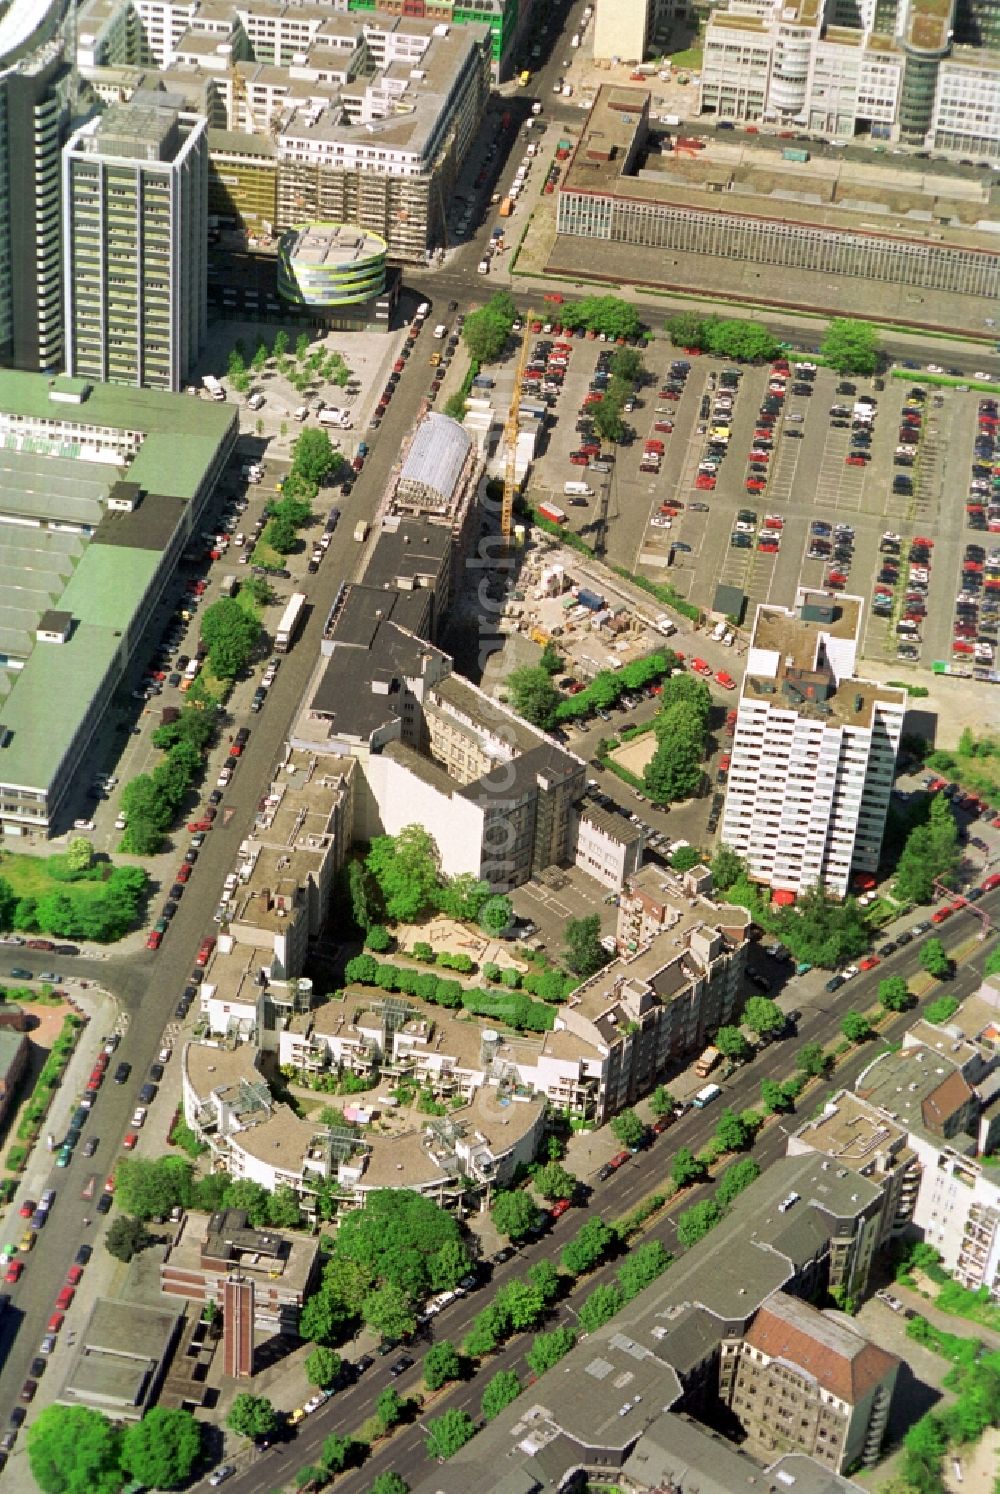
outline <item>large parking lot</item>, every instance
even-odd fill
[[[920,384],[918,372],[876,380],[843,380],[830,370],[794,364],[737,368],[654,341],[645,357],[648,372],[630,420],[636,433],[631,443],[598,453],[608,473],[574,465],[571,456],[587,438],[576,429],[605,345],[573,337],[555,410],[558,420],[533,482],[535,494],[565,508],[569,527],[591,542],[603,537],[609,560],[671,584],[690,600],[711,611],[720,582],[741,589],[747,598],[747,622],[760,601],[791,605],[798,585],[824,585],[859,594],[868,602],[863,654],[874,661],[992,669],[1000,595],[1000,542],[988,529],[1000,530],[1000,470],[995,459],[996,401],[973,391]],[[578,479],[594,490],[571,507],[564,484]],[[662,443],[659,469],[648,459],[647,442]]]

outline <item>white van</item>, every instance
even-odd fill
[[[572,495],[589,496],[593,496],[594,490],[588,486],[585,482],[572,480],[564,482],[564,494],[568,496]]]

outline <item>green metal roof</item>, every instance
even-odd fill
[[[154,551],[93,544],[88,547],[59,600],[59,610],[70,611],[77,622],[125,632],[157,569],[161,556]],[[31,656],[46,651],[37,645]]]
[[[140,432],[144,437],[138,456],[126,475],[127,480],[138,482],[150,491],[190,498],[196,491],[205,469],[236,418],[235,406],[191,396],[121,385],[101,384],[0,369],[0,412]],[[51,398],[53,393],[79,392],[89,390],[84,400]]]
[[[0,708],[0,720],[11,734],[8,745],[0,749],[0,783],[24,786],[46,791],[123,640],[118,632],[111,628],[80,624],[65,644],[36,644],[27,665],[16,678],[12,692]]]

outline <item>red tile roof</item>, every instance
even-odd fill
[[[813,1378],[825,1389],[847,1404],[857,1404],[900,1363],[895,1356],[871,1343],[857,1332],[805,1303],[779,1291],[765,1302],[747,1333],[745,1342],[771,1358],[780,1358]]]

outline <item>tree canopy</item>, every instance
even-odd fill
[[[273,1432],[277,1425],[277,1417],[273,1405],[268,1398],[243,1391],[235,1396],[226,1420],[227,1427],[238,1435],[248,1438],[263,1437]]]
[[[381,1189],[370,1193],[364,1209],[348,1214],[340,1224],[336,1245],[336,1259],[355,1265],[371,1286],[395,1285],[412,1304],[433,1289],[451,1288],[469,1270],[470,1260],[456,1219],[432,1200],[407,1190]],[[439,1273],[445,1256],[449,1263],[444,1280]]]
[[[925,941],[921,948],[919,957],[922,968],[935,978],[943,979],[950,975],[952,968],[952,963],[943,944],[939,938],[931,937]]]
[[[201,638],[208,650],[208,664],[218,679],[235,680],[250,662],[261,631],[260,624],[255,614],[250,612],[234,597],[223,597],[208,607],[203,616],[201,626]]]
[[[537,1224],[539,1217],[539,1209],[530,1195],[520,1190],[509,1191],[501,1190],[495,1194],[491,1210],[492,1221],[497,1231],[516,1242],[526,1238]]]
[[[642,1142],[646,1133],[645,1125],[634,1109],[626,1108],[613,1117],[610,1124],[613,1133],[622,1146],[629,1147],[639,1146]]]
[[[930,903],[935,895],[934,880],[951,885],[960,857],[957,825],[948,799],[939,794],[931,800],[927,824],[916,825],[908,835],[897,865],[895,891],[897,898],[918,903]]]
[[[427,1437],[426,1448],[429,1456],[437,1458],[448,1459],[475,1435],[476,1427],[468,1413],[451,1407],[438,1417],[429,1420],[426,1424]]]
[[[745,1004],[743,1014],[743,1023],[758,1034],[781,1032],[786,1026],[787,1018],[776,1002],[769,998],[756,995],[750,997]]]
[[[496,362],[506,348],[518,312],[510,296],[505,291],[493,296],[485,306],[467,315],[462,331],[462,335],[471,355],[481,363]]]
[[[126,1426],[122,1441],[122,1463],[136,1481],[155,1489],[167,1490],[181,1487],[188,1482],[201,1454],[201,1426],[188,1410],[154,1406],[146,1412],[140,1421]]]
[[[319,486],[335,466],[338,459],[327,430],[315,427],[305,427],[294,441],[292,470],[308,482]]]
[[[85,1407],[54,1404],[42,1410],[27,1431],[28,1459],[33,1477],[44,1494],[117,1494],[122,1482],[120,1466],[121,1433],[102,1413]]]
[[[435,905],[439,881],[439,855],[433,838],[421,825],[411,824],[403,828],[398,835],[377,837],[372,841],[365,865],[375,879],[383,899],[387,915],[394,921],[415,921]]]
[[[585,978],[595,973],[608,963],[610,956],[600,943],[600,915],[594,914],[577,919],[568,919],[564,930],[566,943],[565,954],[566,963],[575,974]]]
[[[494,1419],[506,1406],[514,1401],[520,1393],[521,1387],[517,1373],[513,1370],[500,1370],[486,1384],[483,1390],[481,1408],[484,1419],[488,1421]]]
[[[829,324],[821,345],[821,353],[825,361],[839,373],[870,375],[876,371],[878,359],[878,345],[876,329],[871,323],[853,318],[833,318]]]
[[[678,346],[695,348],[738,361],[759,361],[773,358],[778,350],[778,343],[773,334],[762,324],[749,319],[702,316],[692,312],[679,312],[667,318],[665,325],[671,340]]]
[[[557,1161],[551,1161],[537,1168],[532,1178],[533,1186],[541,1197],[551,1202],[561,1198],[572,1198],[576,1188],[577,1179]]]
[[[526,720],[544,730],[554,725],[561,697],[546,669],[540,665],[518,667],[508,675],[505,683],[513,709]]]
[[[428,1349],[423,1362],[424,1381],[430,1391],[436,1390],[449,1381],[457,1380],[462,1374],[460,1355],[454,1345],[445,1340],[434,1344]]]

